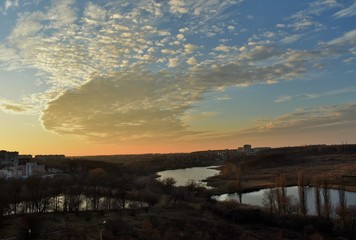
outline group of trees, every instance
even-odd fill
[[[54,178],[31,177],[27,179],[10,179],[6,180],[2,179],[0,182],[0,215],[7,215],[29,213],[36,213],[54,211],[68,211],[91,210],[109,210],[115,208],[125,208],[127,197],[127,193],[130,189],[132,185],[132,179],[125,177],[120,177],[106,174],[98,176],[94,174],[89,174],[86,176],[80,176],[76,175]]]
[[[314,177],[312,190],[311,189],[307,190],[309,187],[305,178],[302,172],[298,172],[298,198],[294,198],[286,194],[286,187],[284,177],[283,175],[278,176],[276,180],[276,186],[265,190],[264,193],[263,204],[270,214],[284,217],[289,216],[298,216],[307,219],[310,217],[329,222],[335,232],[338,232],[344,235],[354,236],[355,215],[348,206],[345,191],[342,185],[339,186],[338,195],[338,204],[332,204],[329,181],[324,177]],[[311,212],[312,209],[309,209],[308,200],[313,198],[314,200],[315,212]]]
[[[299,214],[303,216],[308,215],[310,209],[308,207],[308,196],[307,192],[309,187],[308,182],[304,177],[303,172],[298,172],[298,198],[294,199],[286,194],[285,176],[282,174],[277,177],[275,187],[269,188],[264,191],[264,197],[263,202],[265,207],[272,213],[277,213],[281,215],[286,214]],[[313,181],[313,186],[315,209],[315,215],[319,217],[323,217],[328,219],[332,218],[333,212],[337,215],[339,215],[340,210],[344,216],[347,210],[347,201],[343,185],[339,186],[338,194],[339,200],[337,208],[333,208],[331,201],[330,190],[330,186],[326,178],[319,177],[315,177]]]

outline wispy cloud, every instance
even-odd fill
[[[34,113],[33,109],[34,110],[31,106],[19,103],[17,103],[11,100],[7,99],[0,99],[0,109],[6,112],[18,114],[32,114]]]
[[[278,103],[289,101],[291,101],[293,97],[292,96],[284,95],[285,96],[281,96],[276,99],[275,102]]]
[[[356,129],[356,123],[354,120],[356,116],[356,103],[349,103],[351,104],[334,105],[315,108],[311,108],[299,109],[294,112],[283,115],[273,119],[258,120],[256,126],[250,128],[240,129],[234,132],[226,133],[217,133],[205,135],[204,134],[195,136],[195,140],[208,138],[212,138],[216,140],[221,138],[226,140],[229,139],[253,139],[266,137],[269,139],[280,136],[284,136],[288,135],[291,139],[300,135],[308,135],[312,136],[316,134],[328,132],[338,132],[347,129]]]
[[[296,42],[302,38],[303,36],[303,34],[295,34],[287,36],[280,40],[281,43],[284,44],[291,44]]]
[[[190,112],[183,116],[182,119],[185,122],[187,122],[207,119],[215,116],[219,114],[219,112]]]
[[[19,5],[19,0],[5,0],[3,4],[4,13],[7,13],[5,12],[12,8],[17,8]]]
[[[332,40],[328,42],[329,47],[330,46],[341,47],[343,46],[348,47],[355,47],[356,45],[356,30],[353,30],[346,32],[344,35],[338,38]]]
[[[285,102],[293,100],[307,100],[320,98],[324,97],[328,97],[336,95],[344,94],[355,93],[356,91],[356,87],[350,86],[350,87],[339,89],[335,89],[337,90],[323,92],[315,93],[307,93],[299,94],[292,96],[290,95],[286,95],[278,97],[275,101],[277,103]]]
[[[356,14],[356,3],[354,2],[353,4],[346,8],[335,13],[334,16],[337,18],[348,17],[355,16]]]

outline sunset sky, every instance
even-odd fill
[[[85,1],[81,0],[1,0],[0,10],[0,150],[18,151],[22,154],[51,154],[86,155],[163,152],[186,152],[198,150],[236,148],[246,143],[256,146],[289,146],[309,144],[329,144],[356,143],[356,2],[352,0],[139,0],[132,1],[110,0]]]

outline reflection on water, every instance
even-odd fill
[[[263,201],[265,192],[268,189],[263,189],[258,191],[242,194],[242,203],[258,206],[263,206]],[[315,192],[313,187],[307,187],[307,198],[308,214],[316,214],[315,205],[315,196],[314,192]],[[214,196],[212,197],[219,201],[232,200],[239,201],[239,196],[237,192],[232,194],[225,194]],[[331,203],[334,208],[339,205],[339,190],[330,189],[330,195]],[[291,197],[293,202],[293,199],[296,203],[298,200],[298,189],[297,185],[292,187],[286,187],[287,192],[287,196]],[[345,191],[346,201],[348,206],[352,205],[356,205],[356,193],[350,192]],[[321,203],[323,203],[323,197],[321,192]]]
[[[202,181],[206,179],[209,177],[214,176],[220,173],[220,171],[213,168],[219,167],[217,166],[209,166],[207,167],[197,167],[181,169],[171,170],[162,171],[157,173],[160,177],[157,179],[162,180],[168,178],[174,178],[176,182],[176,186],[185,186],[189,181],[193,181],[205,187],[207,187],[206,183]]]

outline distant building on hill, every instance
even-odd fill
[[[254,155],[255,153],[255,151],[254,150],[250,144],[246,144],[244,145],[242,146],[244,147],[238,147],[237,152],[238,155]]]
[[[238,155],[255,155],[259,152],[269,149],[270,149],[270,147],[266,147],[252,148],[253,147],[249,144],[245,144],[245,145],[242,146],[244,147],[238,147],[237,152]]]
[[[249,144],[245,144],[243,147],[245,155],[246,154],[250,154],[254,152],[251,145]]]

